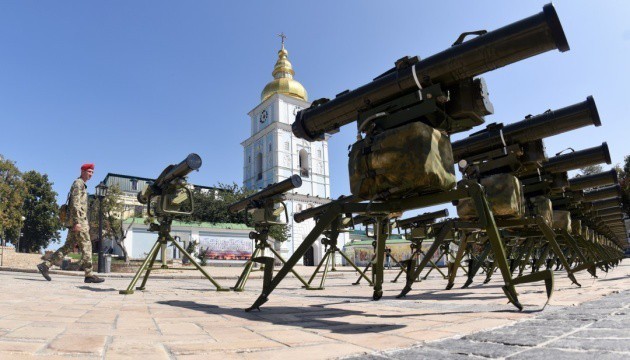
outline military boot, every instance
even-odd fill
[[[37,267],[38,270],[47,281],[51,281],[51,278],[49,274],[49,267],[44,263],[40,263],[42,264],[38,264]]]
[[[92,276],[85,277],[84,282],[87,283],[101,283],[105,281],[105,279],[97,277],[96,275],[92,275]]]

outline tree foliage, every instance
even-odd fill
[[[584,167],[579,170],[580,172],[580,176],[592,175],[593,174],[599,173],[603,171],[603,169],[602,165],[596,164],[598,165],[591,165]]]
[[[630,155],[626,155],[624,159],[624,163],[623,168],[618,165],[617,164],[616,168],[618,175],[620,185],[622,189],[622,204],[624,212],[630,217]]]
[[[191,216],[178,218],[183,221],[205,222],[216,223],[235,223],[244,224],[253,227],[251,217],[247,215],[245,211],[241,211],[237,213],[232,213],[228,211],[228,206],[251,195],[256,191],[247,189],[236,184],[237,183],[227,184],[219,183],[215,191],[208,191],[197,189],[193,192],[194,210]],[[277,241],[282,242],[288,239],[288,225],[276,225],[270,229],[269,235]]]
[[[103,239],[111,239],[122,249],[124,259],[127,263],[129,260],[127,249],[124,245],[124,241],[130,228],[135,220],[136,216],[140,217],[142,214],[138,214],[134,206],[126,205],[122,202],[123,193],[116,184],[108,189],[107,195],[101,200],[96,197],[90,197],[89,212],[90,237],[92,241],[99,241],[99,219],[102,207],[103,220],[102,224],[103,234]],[[129,216],[129,212],[132,212],[133,221],[125,227],[124,220]]]
[[[3,246],[8,240],[14,243],[18,239],[21,227],[22,227],[23,207],[24,198],[26,195],[27,190],[21,174],[15,163],[7,159],[0,155],[0,236]]]
[[[29,171],[23,174],[23,180],[27,190],[24,201],[23,206],[25,220],[22,230],[22,237],[20,238],[18,251],[23,252],[37,252],[46,247],[52,242],[58,242],[60,239],[60,231],[62,227],[58,217],[57,193],[53,189],[52,184],[49,180],[48,175],[40,173],[36,171]]]

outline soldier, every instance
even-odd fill
[[[84,283],[100,283],[105,280],[92,274],[92,247],[89,234],[89,226],[87,214],[88,208],[88,199],[86,182],[93,176],[94,170],[94,164],[83,164],[81,167],[81,176],[74,181],[71,187],[68,208],[68,233],[65,244],[52,255],[50,259],[38,265],[37,268],[46,280],[51,281],[49,274],[49,269],[53,264],[58,265],[62,260],[65,254],[71,252],[74,247],[78,245],[83,254],[81,260],[85,273]]]

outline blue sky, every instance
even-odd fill
[[[327,1],[307,2],[291,1],[225,2],[195,1],[5,1],[0,2],[0,119],[3,136],[0,146],[0,154],[16,162],[21,171],[34,170],[49,174],[61,203],[82,162],[96,162],[96,172],[89,191],[109,172],[155,178],[166,165],[180,161],[190,152],[196,152],[203,158],[203,167],[189,178],[195,184],[242,183],[243,152],[240,143],[250,136],[247,112],[259,103],[261,90],[270,79],[280,43],[277,33],[287,33],[286,45],[296,73],[295,78],[306,87],[311,101],[361,86],[393,65],[395,60],[407,54],[426,57],[449,47],[461,32],[482,29],[491,30],[541,11],[546,1]],[[614,164],[630,153],[628,144],[630,25],[630,3],[623,1],[558,1],[554,2],[571,48],[567,53],[549,52],[484,75],[496,113],[486,121],[511,123],[529,115],[574,104],[593,94],[604,126],[585,128],[546,140],[549,155],[571,146],[577,150],[609,142]],[[356,127],[348,125],[330,139],[330,157],[332,197],[350,193],[347,171],[347,148],[353,141]]]

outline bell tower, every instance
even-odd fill
[[[302,178],[302,186],[287,194],[286,204],[289,216],[289,239],[278,248],[284,258],[289,257],[315,225],[313,220],[297,223],[292,219],[294,213],[330,202],[330,187],[328,153],[328,138],[322,141],[312,143],[295,137],[290,129],[298,111],[310,106],[305,88],[293,78],[295,74],[284,43],[286,36],[280,34],[282,42],[272,74],[273,78],[264,88],[261,94],[261,103],[248,113],[250,122],[251,136],[241,144],[244,149],[243,185],[248,189],[258,190],[296,174]],[[311,255],[316,263],[322,255],[321,244],[315,244]],[[306,262],[312,261],[307,258]]]

